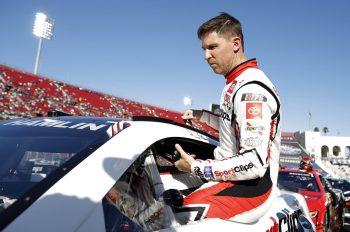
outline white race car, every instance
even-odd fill
[[[82,232],[111,231],[208,231],[212,230],[227,231],[315,231],[304,199],[300,194],[280,191],[276,196],[275,202],[268,213],[254,223],[244,224],[228,220],[216,219],[202,219],[203,208],[196,206],[182,206],[183,197],[202,185],[205,181],[192,174],[180,172],[173,166],[175,153],[174,145],[179,142],[186,151],[197,154],[200,159],[212,158],[212,152],[219,142],[209,135],[187,126],[160,119],[139,117],[131,120],[108,118],[73,117],[53,117],[49,118],[18,119],[5,121],[0,121],[0,230],[7,232],[29,231],[62,232],[77,231]]]

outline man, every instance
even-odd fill
[[[280,101],[274,86],[262,71],[258,69],[256,59],[247,60],[244,54],[244,42],[241,24],[237,19],[226,13],[222,13],[201,25],[198,30],[198,36],[202,43],[205,59],[216,74],[224,75],[226,83],[221,96],[220,109],[221,115],[215,119],[215,115],[209,115],[207,111],[190,110],[185,112],[183,118],[187,120],[198,119],[205,122],[219,130],[220,145],[214,150],[214,160],[196,160],[193,155],[187,154],[178,143],[175,147],[182,156],[174,165],[181,171],[190,172],[208,180],[202,187],[184,198],[184,205],[199,204],[206,206],[206,218],[216,217],[248,223],[258,220],[270,207],[274,198],[278,175],[281,126]]]

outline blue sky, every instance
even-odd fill
[[[36,12],[43,12],[55,20],[54,38],[43,43],[39,73],[46,77],[121,97],[182,112],[185,108],[182,97],[189,96],[193,101],[193,108],[202,108],[207,109],[210,103],[218,103],[222,89],[225,83],[223,77],[213,73],[204,60],[200,42],[197,37],[196,32],[201,23],[225,11],[238,18],[243,25],[245,40],[245,50],[247,58],[257,58],[261,69],[269,76],[279,90],[283,109],[283,131],[294,131],[328,127],[331,135],[350,136],[350,124],[348,120],[350,113],[349,71],[350,63],[349,55],[350,51],[350,0],[329,1],[323,0],[296,1],[276,0],[253,1],[205,0],[150,1],[134,0],[125,1],[111,0],[100,1],[64,0],[51,1],[47,0],[1,0],[0,5],[0,63],[33,73],[38,40],[32,33]],[[313,119],[309,122],[309,111]]]

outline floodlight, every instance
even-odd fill
[[[53,20],[49,18],[44,14],[39,12],[39,13],[36,14],[36,17],[33,30],[33,34],[37,36],[38,37],[44,38],[50,40],[52,39],[53,33]]]
[[[43,38],[49,40],[51,40],[53,36],[53,28],[54,22],[51,18],[47,17],[44,13],[38,12],[35,17],[35,21],[33,30],[33,34],[38,37],[39,37],[39,43],[36,58],[35,66],[34,70],[34,74],[37,74],[38,69],[39,65],[41,48],[42,46],[42,40]]]
[[[183,101],[185,106],[191,106],[192,104],[192,99],[189,97],[184,97]]]

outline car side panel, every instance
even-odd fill
[[[33,231],[74,231],[79,229],[87,219],[99,220],[104,217],[100,210],[101,200],[115,182],[141,153],[152,144],[161,139],[168,137],[182,137],[209,142],[208,138],[190,130],[172,125],[162,123],[146,122],[133,122],[131,126],[116,135],[107,142],[66,175],[51,188],[8,226],[4,231],[26,231],[29,227]],[[90,231],[96,231],[95,228],[83,226]]]

